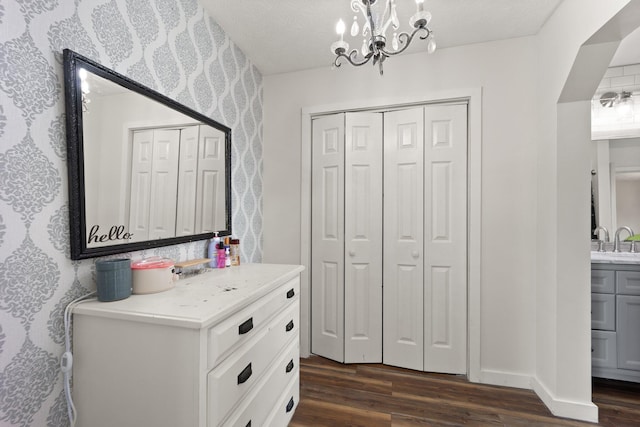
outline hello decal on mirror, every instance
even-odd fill
[[[126,232],[124,225],[117,225],[111,226],[107,234],[100,234],[99,225],[93,225],[90,230],[89,235],[87,241],[87,247],[93,243],[97,244],[98,243],[110,242],[119,240],[123,240],[127,241],[133,238],[133,234]]]

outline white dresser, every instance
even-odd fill
[[[299,275],[304,267],[287,265],[248,264],[209,272],[179,280],[174,289],[156,294],[134,295],[118,302],[84,302],[73,310],[73,394],[78,413],[78,427],[142,427],[287,426],[299,401]]]

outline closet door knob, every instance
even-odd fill
[[[419,252],[417,251],[412,251],[412,256],[415,260],[416,259],[419,257]]]
[[[350,250],[349,253],[350,256],[353,257],[357,254],[356,253],[354,250]]]

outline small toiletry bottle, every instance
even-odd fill
[[[239,243],[240,243],[239,239],[231,239],[230,242],[230,246],[231,264],[232,266],[236,266],[240,265],[240,260]]]
[[[225,268],[226,257],[225,252],[225,248],[222,242],[220,242],[218,247],[217,256],[217,268]]]
[[[230,267],[231,265],[230,246],[226,245],[228,246],[225,246],[225,267]]]
[[[214,232],[214,236],[211,240],[208,247],[208,257],[211,261],[209,262],[209,266],[212,268],[217,268],[217,256],[218,246],[220,242],[220,237],[218,237],[218,232]]]

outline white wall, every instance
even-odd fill
[[[426,97],[449,89],[482,88],[482,148],[481,262],[480,353],[482,376],[496,382],[517,385],[526,385],[535,368],[534,358],[535,308],[530,302],[534,299],[535,261],[532,253],[536,227],[535,208],[536,181],[535,172],[536,117],[535,108],[535,47],[533,37],[440,50],[430,56],[422,54],[400,56],[386,61],[384,78],[379,76],[376,69],[371,66],[356,68],[346,65],[336,70],[328,68],[264,77],[264,262],[300,263],[300,173],[300,158],[301,128],[300,117],[302,108],[370,99],[373,103],[382,98]]]
[[[589,197],[590,167],[589,152],[590,128],[590,99],[605,71],[620,39],[629,32],[630,23],[637,17],[634,10],[623,20],[604,25],[629,1],[565,0],[537,36],[538,52],[539,121],[538,144],[538,191],[537,202],[538,222],[536,248],[537,267],[536,294],[536,373],[533,383],[535,389],[554,414],[593,421],[597,420],[597,408],[591,404],[590,352],[589,249]],[[589,45],[580,51],[580,46],[589,39]]]

